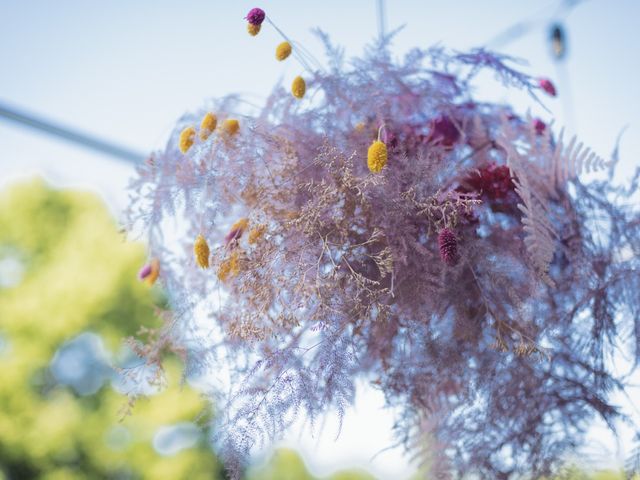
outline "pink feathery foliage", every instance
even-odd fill
[[[389,405],[401,412],[396,429],[409,450],[420,451],[419,439],[427,437],[433,464],[455,476],[471,471],[485,479],[547,474],[565,453],[580,443],[589,421],[598,416],[613,428],[620,413],[608,396],[624,386],[605,361],[605,353],[617,343],[617,332],[629,332],[635,359],[640,354],[640,216],[632,201],[638,190],[638,173],[627,190],[607,180],[577,181],[577,174],[608,168],[605,161],[582,146],[516,115],[508,105],[483,103],[471,96],[473,81],[480,71],[491,71],[502,84],[536,93],[538,81],[513,67],[510,59],[484,50],[461,54],[438,47],[412,50],[399,64],[392,60],[386,37],[368,48],[363,56],[348,64],[322,33],[329,52],[329,68],[307,73],[307,99],[298,100],[278,86],[260,111],[249,112],[238,97],[225,97],[179,120],[165,149],[153,155],[133,182],[129,217],[131,230],[147,234],[152,255],[160,260],[162,281],[174,313],[158,338],[187,353],[187,375],[226,375],[210,391],[217,411],[214,441],[228,468],[238,476],[251,449],[277,439],[302,412],[312,421],[335,408],[341,417],[354,397],[354,380],[367,377],[384,392]],[[185,155],[179,148],[180,131],[198,124],[209,110],[219,118],[239,118],[240,131],[233,137],[216,132],[204,140],[197,137]],[[384,168],[373,174],[367,166],[367,149],[379,136],[387,146]],[[211,248],[209,269],[200,268],[193,257],[193,241],[201,233]],[[147,348],[149,362],[159,362],[158,350]],[[240,232],[231,228],[241,217],[249,221]]]

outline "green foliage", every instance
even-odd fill
[[[308,471],[303,461],[297,453],[291,450],[285,449],[280,449],[275,452],[267,464],[260,468],[254,469],[247,474],[248,480],[316,480]]]
[[[75,191],[59,191],[48,188],[40,180],[10,188],[0,195],[0,262],[10,257],[23,265],[22,278],[13,286],[0,287],[0,335],[5,346],[0,351],[0,472],[12,479],[40,478],[46,479],[105,478],[193,479],[217,478],[220,467],[205,441],[171,456],[161,456],[153,449],[152,440],[159,426],[192,420],[205,406],[196,392],[171,388],[136,406],[133,414],[119,423],[119,411],[127,400],[107,383],[93,396],[79,396],[69,387],[57,384],[48,369],[51,359],[62,344],[87,330],[100,334],[110,351],[118,351],[124,337],[135,333],[141,325],[155,326],[153,306],[160,296],[136,280],[136,271],[144,260],[144,246],[126,242],[118,233],[112,218],[102,203],[94,194]]]
[[[594,472],[588,472],[583,469],[576,466],[568,466],[557,475],[548,480],[626,480],[626,477],[623,471],[617,470],[601,470]],[[543,480],[547,479],[539,479]]]
[[[303,461],[295,451],[287,449],[278,449],[272,456],[267,464],[261,467],[251,469],[248,473],[247,480],[318,480],[318,478],[309,473]],[[325,480],[376,480],[370,474],[356,470],[347,470],[333,474]]]

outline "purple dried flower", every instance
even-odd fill
[[[266,17],[265,11],[257,7],[250,10],[245,18],[251,25],[261,25]]]
[[[138,276],[139,280],[143,280],[146,278],[151,274],[152,270],[152,266],[150,263],[143,266],[138,273]]]
[[[144,281],[150,286],[154,284],[158,278],[160,273],[160,263],[157,258],[153,258],[150,262],[141,268],[138,274],[139,280]]]
[[[438,235],[438,242],[441,259],[449,266],[453,266],[457,264],[458,260],[458,241],[454,232],[448,228],[443,228]]]
[[[542,89],[548,94],[553,97],[557,96],[557,91],[555,85],[549,79],[545,78],[541,78],[540,80],[539,78],[539,85],[541,89]]]

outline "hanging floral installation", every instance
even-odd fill
[[[455,478],[472,471],[484,478],[547,474],[580,443],[590,422],[598,416],[613,429],[623,414],[608,401],[611,393],[624,387],[624,379],[614,374],[607,356],[618,346],[640,359],[640,215],[636,207],[639,172],[626,187],[611,182],[618,154],[605,158],[544,123],[503,104],[485,103],[471,95],[477,74],[488,70],[503,87],[525,90],[536,103],[558,93],[552,82],[519,71],[511,58],[478,48],[465,54],[438,47],[411,50],[400,63],[391,58],[390,35],[380,38],[351,62],[320,32],[329,56],[325,67],[279,30],[262,9],[254,8],[246,16],[248,33],[255,37],[265,25],[275,28],[284,38],[275,48],[276,61],[297,61],[301,68],[288,91],[278,85],[261,109],[251,113],[237,95],[225,97],[179,119],[165,149],[151,155],[132,184],[128,226],[148,239],[151,263],[140,272],[140,279],[163,284],[170,306],[165,325],[144,342],[131,340],[136,351],[147,360],[145,372],[161,375],[162,351],[175,350],[186,358],[186,375],[226,376],[208,392],[215,405],[214,442],[231,475],[240,476],[251,449],[276,440],[301,415],[313,427],[322,415],[336,410],[341,420],[354,395],[356,379],[364,379],[383,392],[389,406],[399,412],[396,425],[398,440],[431,472]]]

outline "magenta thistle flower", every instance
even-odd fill
[[[549,79],[545,78],[541,78],[540,80],[539,78],[539,85],[541,89],[542,89],[548,94],[553,97],[557,96],[557,91],[555,85]]]
[[[257,7],[250,10],[245,18],[250,24],[255,25],[261,25],[266,17],[265,11]]]
[[[242,218],[234,223],[224,239],[225,245],[228,249],[229,246],[233,247],[237,246],[238,241],[241,237],[246,229],[248,228],[249,222],[247,218]]]
[[[458,249],[457,251],[458,241],[454,232],[448,228],[443,228],[438,235],[438,242],[441,258],[448,266],[454,266],[458,260]]]

